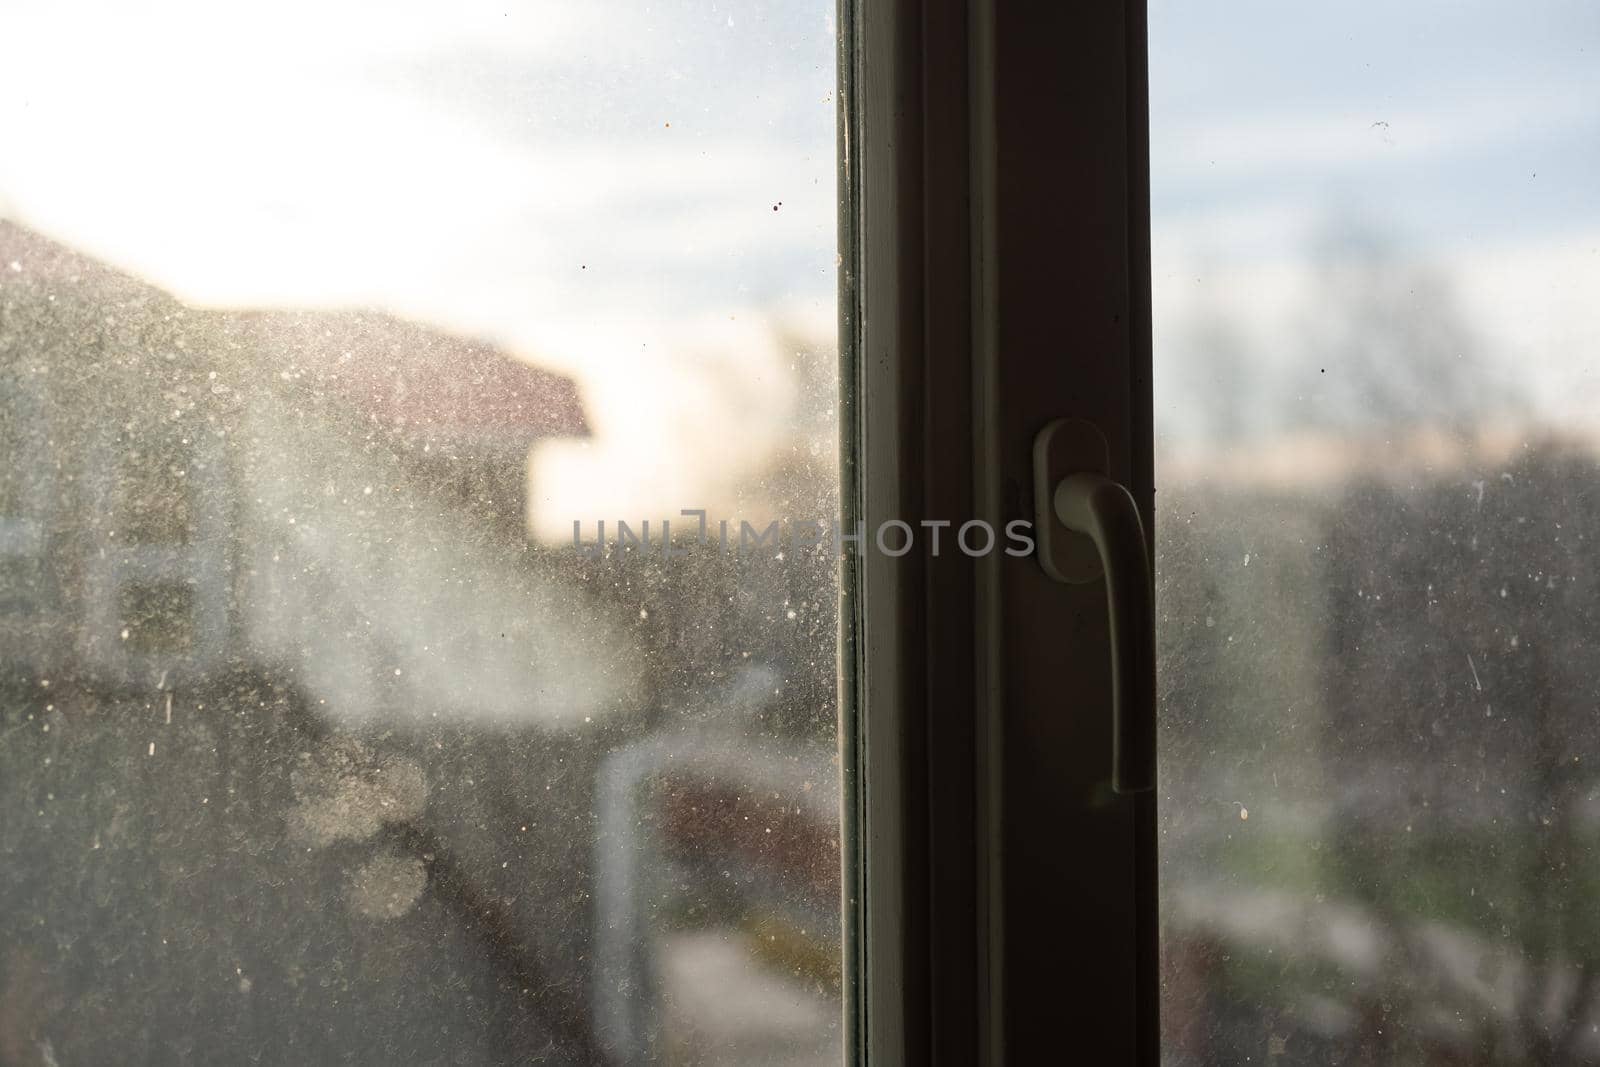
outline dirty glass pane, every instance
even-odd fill
[[[1600,11],[1588,3],[1161,3],[1151,11],[1159,641],[1162,707],[1162,894],[1165,1063],[1569,1064],[1600,1061],[1600,682],[1600,132]]]
[[[840,1059],[839,781],[835,755],[836,558],[820,546],[740,541],[740,531],[837,515],[833,2],[384,5],[51,2],[0,9],[0,1063],[825,1063]]]

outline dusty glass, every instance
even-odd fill
[[[1600,13],[1588,4],[1181,4],[1161,1],[1151,11],[1158,602],[1162,717],[1161,809],[1164,1051],[1167,1064],[1578,1063],[1600,1060],[1600,848],[1596,681],[1600,668],[1600,374],[1600,77]]]
[[[718,524],[824,521],[837,513],[833,3],[259,4],[255,10],[176,0],[152,5],[8,2],[0,12],[0,783],[0,1063],[824,1063],[840,1059],[839,855],[835,680],[837,561],[825,546],[719,544]]]

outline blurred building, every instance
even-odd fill
[[[6,658],[46,675],[80,675],[99,685],[163,688],[254,663],[288,672],[340,722],[448,714],[508,721],[578,722],[630,703],[630,681],[610,657],[593,657],[614,638],[558,600],[551,578],[526,565],[527,455],[537,440],[588,432],[573,382],[484,345],[379,313],[201,311],[10,223],[0,222],[1,418],[11,458],[0,495],[0,547],[6,566]]]
[[[282,1062],[503,1062],[515,1050],[545,1050],[559,1062],[591,1062],[593,781],[608,745],[644,725],[643,666],[630,634],[584,596],[581,580],[525,538],[527,450],[540,439],[587,432],[573,383],[485,345],[377,313],[200,310],[12,223],[0,222],[0,797],[11,816],[0,827],[0,1058],[8,1062],[227,1062],[253,1047]]]

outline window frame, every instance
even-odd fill
[[[842,492],[846,524],[982,518],[996,528],[1031,514],[1031,440],[1052,417],[1091,419],[1111,442],[1112,474],[1132,490],[1147,532],[1153,525],[1145,6],[1136,0],[1084,5],[841,1],[840,21]],[[1159,1062],[1155,795],[1114,796],[1109,789],[1110,686],[1103,587],[1054,584],[1032,559],[928,552],[920,539],[916,551],[892,558],[867,545],[847,560],[841,614],[841,740],[845,787],[846,1049],[854,1059],[875,1064],[1031,1062],[1070,1041],[1080,1063]]]

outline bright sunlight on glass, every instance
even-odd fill
[[[835,739],[836,557],[821,547],[718,542],[717,529],[837,513],[833,3],[410,4],[229,6],[174,0],[156,5],[11,3],[0,20],[0,760],[0,1063],[830,1063],[840,1059],[839,781]]]
[[[1562,1064],[1600,1062],[1600,749],[1597,745],[1600,471],[1600,10],[1550,0],[1529,4],[1154,4],[1151,14],[1153,238],[1156,366],[1158,603],[1162,716],[1162,875],[1164,1063]]]

